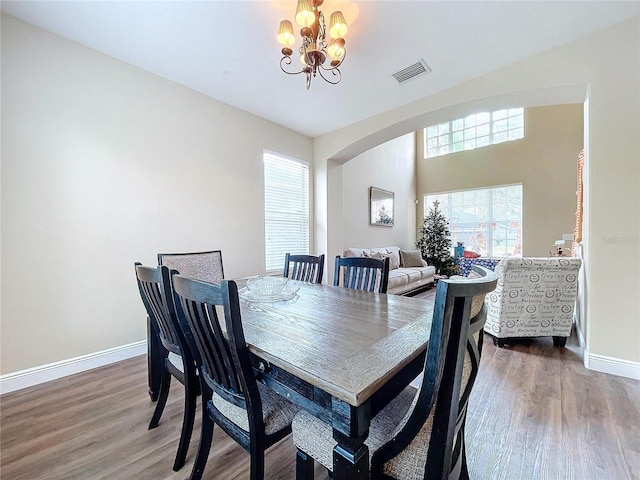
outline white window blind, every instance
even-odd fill
[[[424,211],[425,217],[435,201],[439,201],[441,209],[449,221],[452,243],[462,242],[466,250],[470,250],[487,257],[522,256],[522,185],[508,185],[497,187],[444,193],[424,196]]]
[[[272,153],[265,152],[263,157],[264,163],[265,227],[265,254],[267,271],[282,271],[284,266],[284,258],[286,253],[299,254],[309,254],[309,175],[308,166],[302,162],[282,157]]]

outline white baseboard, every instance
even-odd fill
[[[147,350],[146,340],[129,344],[69,359],[0,376],[0,394],[7,393],[99,367],[137,356],[146,354]],[[595,354],[591,354],[586,351],[584,341],[578,330],[579,343],[583,350],[585,368],[592,370],[633,379],[640,380],[640,363]]]
[[[129,344],[69,359],[11,373],[0,376],[0,394],[6,393],[36,385],[63,377],[120,361],[129,358],[145,354],[147,350],[147,341],[143,340]]]
[[[606,356],[589,353],[586,349],[586,343],[580,329],[576,328],[577,335],[580,348],[583,355],[583,364],[587,369],[609,374],[620,376],[633,379],[640,380],[640,362],[634,362]]]
[[[606,356],[589,353],[585,351],[584,356],[584,364],[587,369],[609,374],[616,375],[637,380],[640,380],[640,362],[634,362]]]

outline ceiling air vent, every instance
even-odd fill
[[[431,70],[424,60],[421,59],[417,62],[391,75],[397,80],[398,84],[402,84],[409,80],[430,72]]]

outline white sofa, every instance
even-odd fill
[[[556,346],[564,346],[571,332],[574,311],[578,288],[578,273],[582,262],[578,258],[558,257],[548,258],[512,258],[500,260],[494,271],[498,276],[497,288],[486,297],[487,317],[484,330],[494,337],[494,345],[503,346],[506,338],[552,336]]]
[[[371,257],[377,253],[394,256],[395,262],[390,260],[390,267],[387,294],[393,294],[412,295],[433,286],[435,271],[435,267],[427,265],[426,261],[419,259],[423,266],[414,266],[406,267],[402,264],[401,260],[400,248],[396,246],[372,248],[349,248],[344,251],[343,257]],[[391,269],[392,264],[401,265],[397,268]]]

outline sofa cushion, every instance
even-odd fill
[[[431,280],[432,281],[434,280],[435,272],[435,267],[426,265],[421,269],[422,274],[422,278],[425,279],[426,278]]]
[[[409,277],[411,281],[416,281],[423,278],[428,278],[432,279],[434,272],[432,272],[431,268],[419,267],[407,267],[402,269]]]
[[[388,290],[407,285],[409,282],[409,277],[406,273],[405,269],[397,269],[389,272],[388,286]]]
[[[418,250],[414,250],[408,251],[400,250],[401,266],[404,267],[423,267],[421,252]]]

